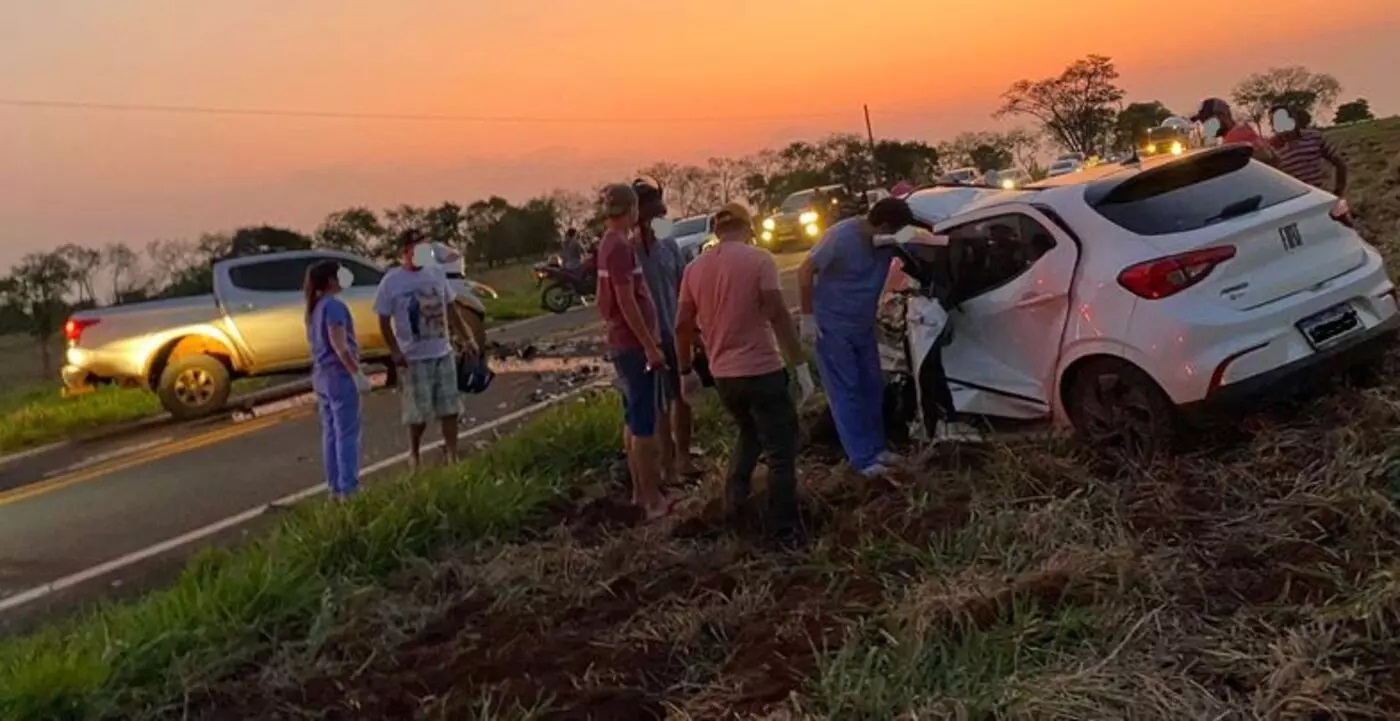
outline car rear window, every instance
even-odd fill
[[[1251,161],[1252,153],[1248,147],[1225,149],[1174,162],[1145,171],[1121,182],[1106,180],[1086,188],[1086,200],[1104,217],[1123,228],[1140,235],[1154,236],[1193,231],[1227,219],[1282,203],[1310,192],[1308,186],[1261,163]]]

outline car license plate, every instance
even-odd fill
[[[1292,252],[1302,247],[1304,241],[1296,223],[1292,223],[1282,227],[1278,230],[1283,248],[1287,252]]]
[[[1355,310],[1348,303],[1342,303],[1310,316],[1298,322],[1297,326],[1314,347],[1325,345],[1361,328],[1362,324]]]

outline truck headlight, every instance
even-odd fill
[[[1182,144],[1178,141],[1174,141],[1170,147],[1171,154],[1176,155],[1182,155],[1184,151]]]
[[[763,227],[765,231],[772,231],[776,229],[776,221],[772,218],[768,218],[763,221]]]
[[[1151,143],[1146,146],[1146,150],[1148,154],[1155,154],[1157,151],[1157,147],[1155,143]]]
[[[807,223],[804,229],[807,235],[811,237],[815,237],[820,233],[820,228],[814,223]]]
[[[773,233],[769,230],[764,230],[760,236],[762,241],[766,243],[771,242],[773,238]]]
[[[799,223],[804,226],[816,223],[819,218],[818,214],[813,211],[805,211],[799,217]]]
[[[1001,181],[1001,188],[1009,190],[1016,188],[1016,184],[1014,180],[1009,178]]]

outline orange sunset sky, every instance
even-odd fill
[[[655,160],[696,161],[839,131],[862,131],[860,106],[870,103],[877,136],[938,142],[960,131],[1005,127],[989,118],[1001,91],[1018,78],[1049,76],[1088,52],[1114,57],[1131,100],[1161,99],[1178,113],[1189,113],[1204,95],[1226,95],[1240,77],[1272,65],[1302,64],[1340,79],[1345,100],[1364,95],[1380,116],[1400,112],[1400,0],[1260,0],[1256,2],[1108,0],[876,0],[870,3],[817,0],[540,0],[531,2],[453,0],[0,0],[0,98],[371,113],[446,114],[516,118],[506,123],[223,116],[65,110],[0,106],[0,270],[27,251],[71,241],[90,244],[178,237],[266,222],[311,231],[327,212],[353,205],[465,203],[494,192],[516,200],[557,187],[587,188]],[[612,122],[629,115],[672,119],[647,125]]]

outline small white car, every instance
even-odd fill
[[[1054,161],[1048,168],[1047,175],[1052,178],[1077,172],[1082,169],[1084,164],[1082,160],[1070,157],[1072,158],[1061,158]]]
[[[696,258],[701,253],[713,236],[713,220],[710,214],[686,217],[677,221],[671,234],[681,252],[683,258],[688,263]]]
[[[939,181],[945,183],[970,184],[974,183],[983,175],[976,167],[964,167],[949,171],[940,176]]]
[[[1237,407],[1343,368],[1375,361],[1400,328],[1396,291],[1379,252],[1329,214],[1336,198],[1251,159],[1249,147],[1228,146],[1177,157],[1163,156],[1123,165],[1102,165],[1016,191],[987,191],[946,218],[931,212],[936,191],[918,191],[909,200],[915,215],[933,227],[930,245],[901,244],[899,251],[914,287],[906,316],[909,360],[926,429],[932,427],[926,396],[945,377],[956,416],[1074,427],[1092,443],[1153,451],[1171,448],[1181,420],[1201,410]]]

